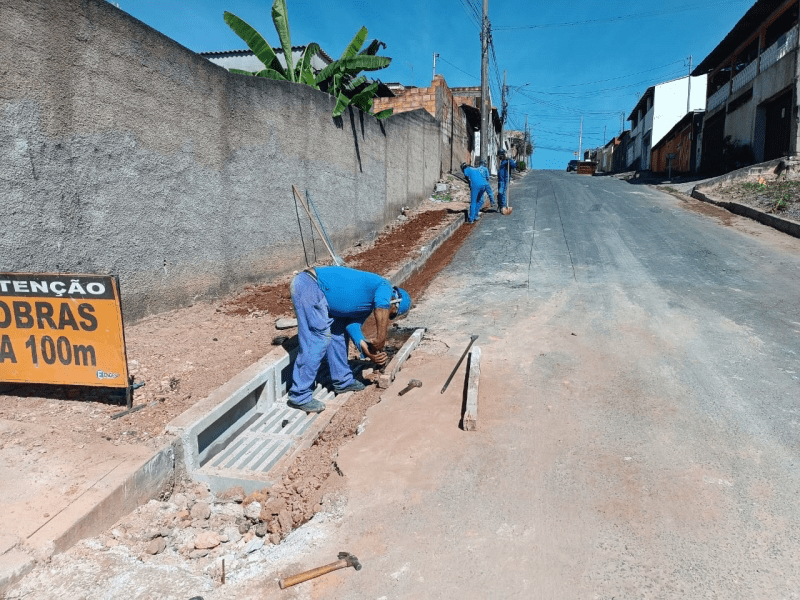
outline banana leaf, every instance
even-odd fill
[[[341,116],[347,107],[350,103],[350,99],[345,96],[340,92],[337,97],[337,102],[332,115],[334,118]]]
[[[361,55],[376,55],[381,48],[386,49],[386,44],[378,39],[374,39],[367,48],[366,48],[359,53]]]
[[[341,56],[340,60],[356,55],[365,41],[368,32],[366,27],[362,27],[357,33],[348,45]]]
[[[268,68],[253,74],[256,76],[269,79],[278,80],[287,80],[287,78],[277,71]]]
[[[390,108],[379,112],[373,115],[377,118],[377,119],[382,120],[392,115],[393,111],[394,110]]]
[[[365,106],[368,100],[371,108],[372,99],[374,96],[379,84],[375,82],[365,87],[365,88],[359,93],[352,97],[351,102],[352,103],[360,107]]]
[[[264,64],[265,68],[272,69],[282,75],[282,79],[288,79],[284,70],[280,64],[272,48],[256,30],[243,20],[231,13],[226,11],[224,14],[224,20],[229,26],[247,45],[253,52],[258,59]]]
[[[311,65],[311,60],[320,50],[320,46],[315,43],[311,43],[305,48],[296,68],[296,80],[311,86],[315,88],[313,71]]]
[[[355,91],[358,87],[367,82],[367,77],[362,75],[358,77],[350,82],[346,86],[349,91]]]
[[[378,70],[386,67],[390,64],[392,59],[388,57],[363,55],[358,55],[337,61],[341,66],[342,72],[354,74],[362,70],[367,71]]]
[[[275,0],[272,7],[272,16],[275,28],[276,28],[285,57],[287,78],[293,81],[297,81],[293,64],[291,39],[289,27],[288,12],[285,0]]]

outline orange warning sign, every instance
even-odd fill
[[[115,279],[111,276],[46,274],[0,273],[0,382],[15,382],[120,387],[128,387],[127,363],[119,293]]]

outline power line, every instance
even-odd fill
[[[464,71],[452,63],[443,58],[439,54],[438,60],[446,63],[459,71],[464,74],[474,79],[476,79],[480,80],[480,77],[478,77],[465,71]]]
[[[685,61],[682,59],[675,61],[654,68],[617,77],[590,82],[552,86],[554,88],[577,87],[599,83],[604,83],[610,81],[627,78],[633,76],[657,70],[680,63]]]
[[[661,16],[722,5],[728,5],[734,3],[740,3],[751,0],[725,0],[708,3],[688,5],[671,9],[665,9],[641,13],[636,13],[601,19],[595,19],[571,22],[555,23],[521,26],[500,26],[496,27],[496,31],[506,31],[526,29],[538,29],[579,26],[584,25],[621,22],[633,19]]]

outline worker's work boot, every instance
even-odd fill
[[[338,387],[334,386],[335,394],[342,394],[348,392],[353,392],[360,391],[365,389],[365,385],[361,381],[354,379],[350,384],[344,387]]]
[[[317,413],[321,412],[325,410],[326,406],[325,404],[315,399],[311,399],[311,400],[305,403],[301,404],[296,403],[291,400],[287,400],[287,405],[288,407],[304,411],[307,413]]]

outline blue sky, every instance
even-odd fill
[[[577,0],[569,3],[489,1],[489,10],[495,61],[489,63],[494,105],[499,105],[499,86],[506,69],[510,88],[509,129],[523,129],[527,114],[536,148],[532,161],[533,168],[564,169],[577,150],[581,116],[584,124],[583,148],[598,146],[620,132],[622,112],[626,118],[647,86],[686,75],[690,54],[695,65],[707,56],[752,5],[754,0],[667,0],[649,3],[630,0]],[[378,38],[388,44],[382,54],[393,58],[391,67],[375,74],[383,80],[423,86],[431,85],[433,52],[439,53],[436,70],[453,86],[480,85],[479,25],[475,14],[481,12],[482,0],[406,0],[402,2],[377,2],[373,0],[345,0],[334,2],[287,0],[293,45],[316,41],[335,59],[362,25],[368,27],[369,39]],[[264,0],[113,0],[113,4],[195,52],[243,49],[247,46],[224,24],[222,14],[226,9],[253,25],[273,46],[279,43],[271,19],[271,2]]]

